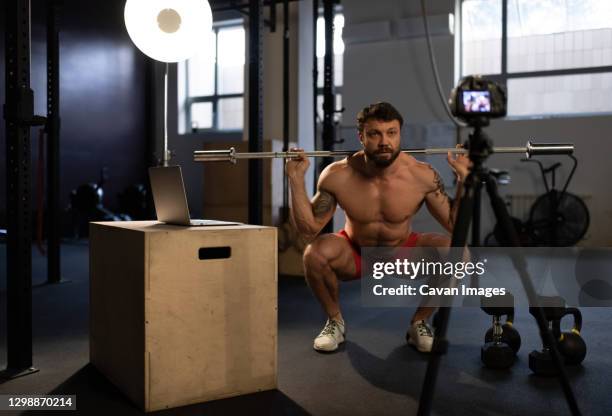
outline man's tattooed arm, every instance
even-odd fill
[[[430,166],[433,172],[433,178],[432,189],[426,196],[426,200],[428,208],[432,214],[448,231],[452,231],[455,224],[458,208],[457,198],[454,199],[447,194],[444,183],[439,173],[434,168]]]
[[[434,178],[435,192],[438,198],[443,198],[444,202],[448,207],[448,223],[450,228],[453,229],[456,218],[458,204],[455,203],[455,199],[449,196],[446,192],[444,183],[438,171],[432,168],[434,171]]]
[[[318,220],[325,219],[329,213],[333,211],[336,205],[336,201],[334,196],[330,193],[321,189],[315,196],[313,200],[312,208],[314,217]]]
[[[321,186],[321,178],[319,179],[318,190],[313,199],[308,197],[304,177],[289,177],[291,206],[290,215],[291,221],[300,235],[307,241],[314,239],[325,225],[332,217],[336,207],[336,200],[334,194],[324,186]]]
[[[325,225],[333,216],[336,206],[336,200],[333,194],[327,191],[320,189],[315,195],[312,201],[308,201],[303,204],[299,204],[294,201],[292,212],[292,219],[297,229],[300,232],[302,243],[307,244],[314,239]]]

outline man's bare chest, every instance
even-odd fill
[[[336,192],[336,199],[347,215],[355,221],[364,222],[381,221],[395,223],[405,221],[416,213],[424,201],[426,189],[417,181],[409,177],[390,180],[358,180],[349,181]]]

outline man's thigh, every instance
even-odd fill
[[[450,247],[451,240],[449,236],[439,233],[420,233],[416,243],[416,247]]]
[[[449,249],[451,242],[451,237],[440,233],[421,233],[416,243],[416,247],[427,247],[436,248],[436,250],[427,250],[420,254],[427,254],[436,257],[437,259],[441,256],[447,256],[449,253]]]
[[[324,234],[319,236],[309,244],[305,251],[305,258],[310,255],[323,260],[331,267],[339,280],[351,280],[356,278],[357,268],[355,255],[355,251],[346,238],[335,234]],[[305,267],[308,268],[308,261],[305,261]]]

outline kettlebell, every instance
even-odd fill
[[[582,327],[582,313],[576,308],[569,307],[565,310],[561,318],[553,321],[553,332],[558,342],[558,347],[560,352],[563,356],[566,364],[571,365],[578,365],[585,359],[586,353],[586,344],[580,334]],[[561,319],[568,315],[572,315],[574,320],[572,329],[568,332],[561,332]]]

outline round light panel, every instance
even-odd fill
[[[207,0],[126,0],[124,15],[125,24],[129,35],[134,43],[144,54],[156,60],[164,62],[178,62],[188,59],[197,53],[212,29],[212,14],[210,6]]]

